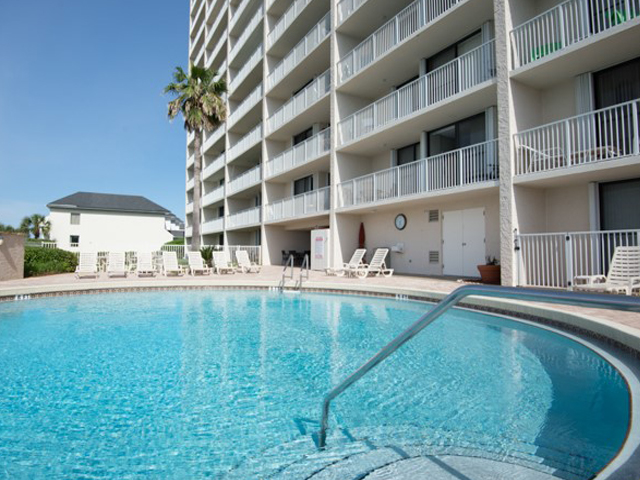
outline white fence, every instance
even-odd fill
[[[36,247],[48,249],[54,249],[58,248],[56,242],[54,241],[42,241],[40,242],[31,240],[27,240],[25,244],[26,247]]]
[[[317,46],[329,35],[331,29],[330,16],[330,12],[318,23],[312,29],[275,67],[273,71],[267,76],[267,91],[278,83],[310,53]]]
[[[490,41],[408,84],[349,116],[339,123],[340,141],[344,144],[379,129],[392,122],[415,113],[432,105],[478,85],[495,77],[495,54],[494,41]]]
[[[561,288],[571,288],[574,284],[574,277],[584,275],[606,275],[616,247],[621,246],[639,246],[640,230],[619,230],[617,231],[603,231],[560,233],[522,234],[516,236],[517,268],[517,280],[519,286]]]
[[[327,95],[331,87],[330,74],[330,70],[328,70],[320,75],[302,90],[284,104],[268,119],[267,128],[269,133],[276,130],[293,119],[317,101]]]
[[[234,91],[257,65],[263,58],[263,46],[261,43],[243,66],[236,74],[230,83],[229,87],[229,91]],[[222,67],[220,70],[223,71]]]
[[[325,187],[320,189],[308,192],[285,199],[274,202],[265,206],[265,211],[266,221],[272,221],[292,218],[319,213],[328,212],[330,208],[330,187]]]
[[[265,177],[269,178],[297,167],[328,153],[331,147],[330,139],[331,131],[329,127],[317,134],[298,144],[290,148],[268,161],[265,165]]]
[[[294,0],[294,1],[276,23],[274,27],[269,33],[267,37],[267,48],[273,45],[282,35],[304,9],[312,0]]]
[[[258,143],[262,140],[262,123],[259,123],[248,133],[243,137],[234,145],[229,149],[228,156],[228,161],[231,161]]]
[[[236,262],[236,252],[240,250],[248,251],[247,252],[251,261],[261,265],[262,263],[261,250],[261,246],[254,246],[256,245],[249,246],[235,245],[225,246],[217,245],[212,247],[217,251],[222,251],[226,252],[229,260],[234,263]]]
[[[229,117],[228,122],[229,125],[233,125],[239,120],[250,110],[258,103],[262,100],[263,92],[263,86],[261,82],[238,106],[231,114]]]
[[[250,226],[261,223],[261,207],[254,207],[226,216],[226,222],[227,228],[239,228],[247,226]]]
[[[345,81],[405,40],[464,0],[416,0],[408,6],[352,50],[338,62],[339,82]]]
[[[640,99],[611,107],[584,114],[518,133],[514,136],[516,153],[515,158],[517,175],[569,168],[581,165],[610,160],[630,155],[638,155],[640,151],[640,140],[639,115]]]
[[[498,180],[499,176],[497,150],[497,139],[487,142],[460,149],[377,172],[340,183],[337,187],[339,207],[349,207],[389,200],[418,194]]]
[[[356,11],[361,5],[368,0],[341,0],[338,4],[338,25],[345,21],[348,17]]]
[[[585,39],[640,16],[640,2],[636,0],[568,0],[537,16],[514,29],[511,33],[514,69],[524,66]]]
[[[261,176],[261,165],[259,164],[253,168],[243,173],[237,177],[229,181],[227,185],[227,194],[230,195],[237,192],[250,187],[260,182],[262,177]]]

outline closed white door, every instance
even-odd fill
[[[448,275],[456,275],[470,277],[479,277],[477,266],[485,263],[485,213],[484,208],[469,209],[445,212],[443,214],[443,261],[444,265],[443,274]]]

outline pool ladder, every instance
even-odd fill
[[[284,289],[287,278],[293,280],[295,269],[294,255],[289,255],[289,257],[282,272],[281,279],[278,288],[281,294],[284,290]],[[310,271],[309,264],[309,258],[308,254],[305,254],[298,279],[292,291],[300,292],[302,285],[304,279],[308,280]]]
[[[459,288],[440,301],[437,305],[389,343],[364,364],[332,390],[325,396],[322,407],[321,426],[318,436],[318,447],[322,449],[326,446],[326,438],[328,427],[328,420],[331,402],[338,396],[368,373],[447,311],[469,296],[490,297],[508,299],[519,301],[538,301],[546,303],[578,306],[592,308],[611,308],[634,312],[640,312],[640,300],[625,296],[552,291],[530,290],[512,287],[497,287],[478,285],[470,285]]]

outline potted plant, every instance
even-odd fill
[[[480,273],[482,283],[487,284],[492,284],[499,285],[500,281],[501,273],[499,261],[496,257],[488,256],[486,260],[487,260],[485,265],[478,265],[477,267]]]
[[[202,247],[200,250],[201,255],[206,266],[213,267],[212,262],[213,247],[209,246],[205,247]]]

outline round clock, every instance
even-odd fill
[[[398,230],[402,230],[406,227],[407,221],[406,217],[404,214],[400,214],[395,217],[395,226]]]

